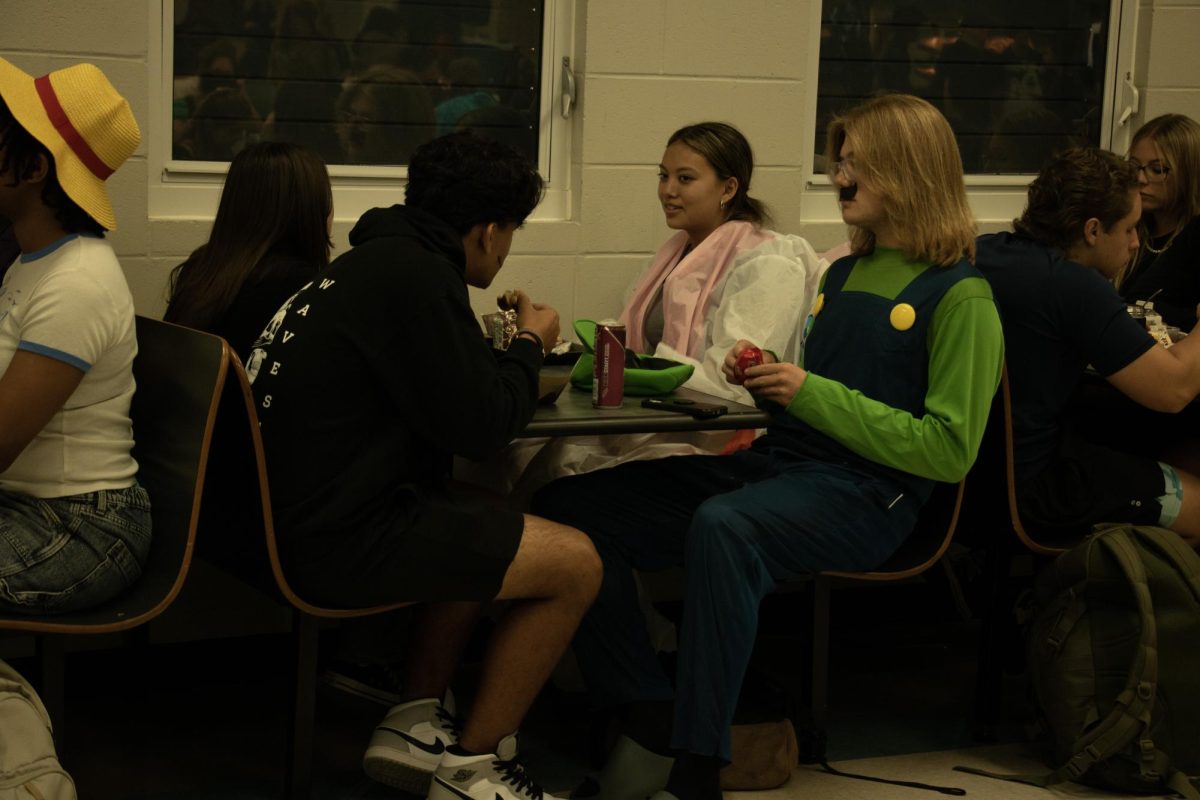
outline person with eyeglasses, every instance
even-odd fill
[[[966,197],[960,153],[951,126],[932,104],[910,95],[884,95],[836,116],[829,129],[827,161],[842,219],[850,228],[852,254],[830,265],[803,329],[801,357],[791,361],[768,354],[762,365],[739,369],[736,358],[753,343],[742,339],[726,354],[725,379],[743,384],[772,415],[768,431],[747,449],[721,457],[691,456],[636,462],[553,482],[534,497],[533,511],[589,534],[605,564],[600,594],[575,637],[574,652],[589,688],[605,706],[621,708],[625,735],[660,758],[655,764],[641,752],[617,769],[615,751],[599,780],[604,800],[720,800],[720,769],[732,759],[731,726],[740,689],[753,651],[761,600],[779,585],[825,569],[864,570],[884,564],[909,534],[936,481],[959,482],[975,460],[1001,370],[1004,337],[989,284],[974,267],[975,225]],[[633,570],[658,571],[686,565],[686,587],[674,682],[654,654],[638,599]]]
[[[1141,219],[1141,245],[1119,281],[1119,290],[1125,301],[1150,300],[1167,323],[1188,331],[1197,321],[1196,311],[1200,298],[1200,123],[1180,114],[1165,114],[1150,120],[1136,132],[1129,153],[1130,163],[1136,168],[1143,211]]]

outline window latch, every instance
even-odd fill
[[[570,66],[570,58],[565,55],[562,59],[561,82],[561,114],[564,119],[569,118],[571,109],[575,102],[576,96],[576,84],[575,77]]]
[[[1127,124],[1131,117],[1139,111],[1140,99],[1140,93],[1136,86],[1134,85],[1131,72],[1126,72],[1123,82],[1127,102],[1120,115],[1117,121],[1117,126],[1121,127]]]

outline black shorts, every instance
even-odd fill
[[[1093,525],[1101,523],[1128,523],[1156,525],[1161,514],[1159,499],[1165,492],[1163,472],[1158,462],[1148,457],[1119,452],[1070,435],[1064,440],[1051,463],[1034,478],[1024,482],[1018,489],[1017,496],[1023,524],[1054,536],[1076,536],[1088,533]]]
[[[496,507],[473,495],[450,489],[422,492],[415,506],[405,502],[376,514],[360,528],[311,541],[293,551],[298,557],[285,564],[289,581],[301,597],[315,604],[336,607],[359,607],[409,601],[489,601],[498,594],[504,577],[515,556],[523,534],[524,516],[518,512]]]

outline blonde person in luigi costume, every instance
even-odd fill
[[[960,156],[951,127],[932,105],[910,95],[877,97],[833,119],[828,133],[828,157],[843,219],[851,228],[852,254],[831,264],[814,305],[800,364],[769,362],[738,373],[735,359],[752,342],[740,341],[729,352],[724,371],[730,380],[746,377],[745,385],[774,416],[766,433],[745,450],[723,457],[694,456],[628,464],[550,484],[534,498],[534,513],[577,527],[592,538],[605,566],[599,597],[580,627],[573,646],[585,679],[599,700],[616,708],[625,733],[599,780],[602,798],[720,798],[719,769],[731,760],[730,728],[740,688],[754,645],[760,601],[779,584],[824,569],[866,570],[881,565],[907,537],[935,481],[960,481],[976,456],[1002,365],[1002,330],[989,285],[971,263],[975,227],[966,199]],[[675,684],[664,672],[644,631],[632,571],[658,570],[686,565],[686,587]]]
[[[136,349],[133,302],[121,268],[103,233],[117,227],[104,182],[136,149],[141,135],[127,103],[95,65],[79,64],[35,78],[0,57],[0,215],[10,220],[21,253],[0,284],[0,608],[7,613],[43,614],[79,610],[111,598],[139,578],[150,544],[149,499],[137,482],[129,411],[134,385],[131,368]]]

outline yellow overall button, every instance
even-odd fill
[[[907,303],[900,303],[893,307],[890,313],[890,322],[895,329],[899,331],[904,331],[910,329],[915,322],[916,316],[915,308]]]
[[[824,303],[824,294],[820,293],[816,298],[813,304],[811,313],[814,317],[822,310]]]

